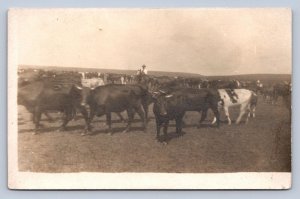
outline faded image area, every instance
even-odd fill
[[[11,13],[12,35],[15,42],[15,77],[17,81],[17,167],[20,172],[65,173],[88,172],[100,172],[119,173],[123,172],[154,173],[224,173],[247,172],[291,172],[291,76],[292,72],[291,57],[291,11],[287,9],[270,9],[71,9],[36,10],[18,9]]]

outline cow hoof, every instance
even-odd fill
[[[57,132],[62,132],[66,131],[66,128],[61,128],[57,129]]]
[[[82,133],[81,132],[81,136],[93,135],[92,134],[94,133],[91,131],[86,131]]]
[[[105,123],[101,125],[103,128],[108,128],[108,125]]]
[[[178,135],[178,137],[181,137],[185,134],[183,133],[177,133]]]
[[[122,133],[126,133],[129,132],[130,128],[131,127],[126,127],[122,132]]]
[[[144,134],[145,132],[146,134],[148,130],[145,126],[143,129]]]

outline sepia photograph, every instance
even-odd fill
[[[292,49],[292,11],[288,8],[213,8],[127,9],[123,8],[53,9],[21,9],[16,8],[8,10],[8,186],[12,189],[287,189],[291,188],[291,137]]]

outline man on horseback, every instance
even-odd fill
[[[146,68],[146,64],[145,66],[143,63],[142,68],[137,71],[137,75],[147,75],[148,72]]]
[[[140,68],[137,72],[137,75],[136,75],[138,83],[144,83],[147,78],[147,74],[148,72],[146,68],[146,65],[143,64],[141,70]]]

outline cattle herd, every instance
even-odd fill
[[[217,79],[198,77],[163,76],[118,74],[94,72],[61,71],[53,70],[27,69],[20,69],[18,72],[18,105],[23,105],[32,115],[32,120],[35,126],[35,134],[39,133],[40,125],[40,120],[43,114],[50,119],[52,118],[47,114],[54,111],[61,112],[62,118],[62,124],[58,130],[66,130],[67,123],[79,115],[81,115],[85,121],[85,129],[82,129],[82,135],[88,135],[93,133],[93,129],[91,125],[94,117],[106,116],[107,131],[112,134],[112,113],[117,113],[122,121],[124,119],[121,113],[127,111],[127,125],[123,132],[130,131],[131,124],[136,113],[140,118],[143,129],[147,132],[148,113],[149,105],[153,103],[153,112],[155,116],[156,128],[156,139],[161,142],[166,143],[167,130],[170,120],[175,120],[176,124],[176,133],[182,136],[182,129],[185,125],[182,119],[187,111],[195,111],[201,113],[201,118],[198,125],[199,129],[202,123],[206,118],[208,110],[213,112],[214,118],[210,125],[220,127],[220,110],[224,110],[229,125],[231,124],[230,111],[230,107],[238,106],[240,111],[235,123],[240,123],[244,117],[247,124],[249,117],[255,117],[255,112],[258,101],[258,95],[262,99],[271,104],[276,104],[279,98],[282,98],[285,105],[290,112],[291,108],[291,83],[287,81],[265,82],[259,80]],[[163,128],[163,136],[160,135],[161,128]]]

